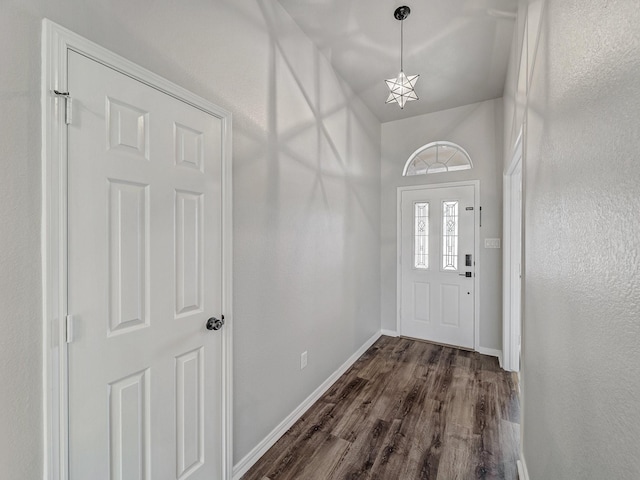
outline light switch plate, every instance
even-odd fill
[[[486,238],[485,241],[485,248],[489,249],[489,248],[493,249],[497,249],[501,248],[500,245],[501,241],[500,238]]]

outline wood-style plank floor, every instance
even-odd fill
[[[516,375],[500,370],[497,359],[476,353],[404,338],[394,338],[383,336],[366,352],[241,479],[246,480],[418,480],[517,479],[516,461],[518,456],[519,432],[519,406]]]

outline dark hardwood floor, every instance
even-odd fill
[[[242,478],[246,480],[354,480],[358,479],[391,480],[435,479],[440,480],[501,479],[516,479],[519,437],[519,407],[516,376],[500,369],[496,358],[457,349],[404,338],[394,338],[382,336]]]

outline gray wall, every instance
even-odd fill
[[[523,451],[531,479],[640,479],[640,304],[640,161],[640,29],[640,9],[636,0],[540,1],[522,2],[521,15],[529,12],[527,41],[522,42],[516,37],[514,49],[522,43],[530,53],[535,49],[538,19],[542,18],[536,56],[529,54],[523,64],[532,77],[524,93],[524,102],[510,100],[512,108],[523,108],[526,126],[524,170],[525,204],[525,239],[523,361]],[[512,63],[510,79],[518,78],[517,66]],[[505,117],[518,118],[507,110]],[[512,83],[510,92],[518,90]]]
[[[234,240],[235,461],[241,458],[379,329],[379,193],[380,125],[358,101],[276,2],[266,0],[168,1],[4,0],[0,6],[0,82],[2,183],[0,187],[0,210],[3,223],[0,233],[0,301],[3,313],[0,355],[0,478],[40,478],[42,470],[42,348],[40,232],[41,192],[39,83],[41,18],[46,17],[230,110],[234,116]],[[299,371],[300,352],[308,350],[309,366]]]
[[[381,199],[381,324],[383,329],[396,331],[397,255],[397,206],[396,199],[398,186],[439,183],[474,179],[480,180],[480,204],[482,208],[482,227],[480,231],[480,273],[479,277],[480,293],[480,346],[488,349],[501,350],[502,346],[501,289],[502,249],[484,249],[484,238],[502,238],[502,116],[503,110],[501,98],[443,111],[382,124]],[[410,155],[421,146],[437,140],[451,141],[465,148],[472,159],[475,168],[466,171],[434,174],[424,176],[402,177],[403,168]]]
[[[0,131],[0,167],[2,171],[0,178],[0,291],[1,325],[0,344],[0,478],[41,479],[42,461],[42,322],[40,242],[40,213],[41,191],[39,137],[40,116],[39,99],[39,24],[27,13],[6,8],[4,2],[0,7]]]

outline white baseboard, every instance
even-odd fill
[[[476,350],[477,352],[485,355],[497,357],[501,368],[502,366],[502,351],[500,350],[482,347],[478,347]]]
[[[382,329],[380,333],[381,333],[381,335],[393,337],[398,337],[399,335],[399,333],[398,332],[394,330],[390,330]]]
[[[529,480],[528,469],[527,471],[526,463],[523,456],[521,456],[521,459],[517,461],[517,465],[518,473],[519,480]]]
[[[389,335],[383,331],[379,331],[368,340],[308,397],[255,447],[233,467],[233,472],[232,476],[233,480],[238,480],[258,461],[319,398],[353,365],[357,359],[380,338],[382,334]]]

